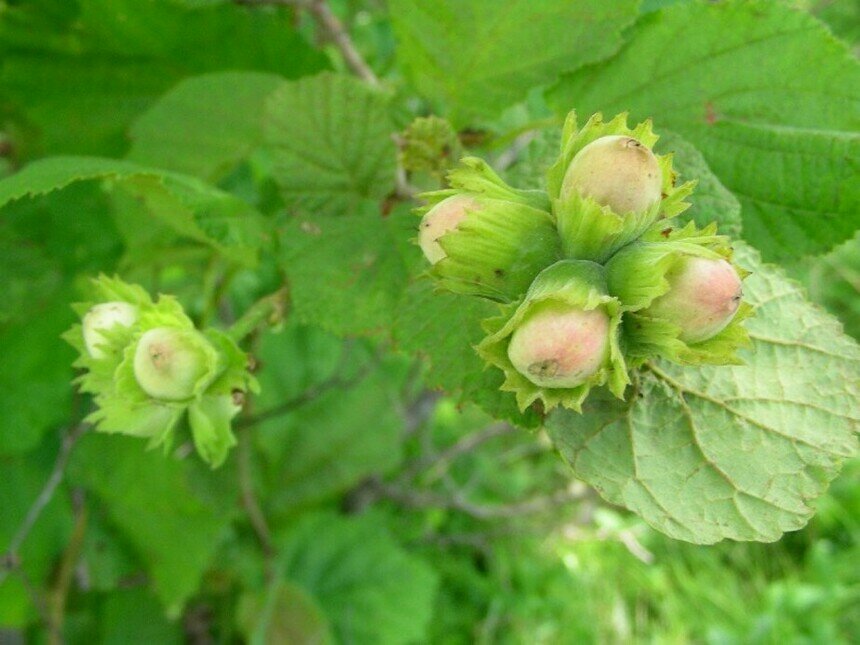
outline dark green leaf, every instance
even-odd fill
[[[205,571],[230,522],[236,492],[230,489],[223,474],[219,479],[195,459],[177,460],[155,451],[145,451],[139,441],[131,437],[90,434],[79,445],[73,461],[73,480],[92,491],[103,503],[110,518],[133,547],[148,571],[155,592],[169,611],[176,614],[190,595],[196,592]]]
[[[119,154],[125,149],[124,132],[130,121],[184,76],[225,69],[273,72],[292,79],[325,68],[325,56],[312,49],[292,27],[290,10],[278,8],[266,12],[225,2],[217,6],[185,7],[172,0],[29,0],[6,7],[0,19],[0,91],[7,102],[42,132],[42,143],[50,153]]]
[[[775,2],[731,2],[681,4],[643,17],[629,33],[629,43],[612,59],[564,77],[549,94],[549,100],[561,113],[575,107],[582,114],[602,111],[607,114],[630,110],[635,119],[654,118],[657,131],[666,126],[693,142],[720,179],[741,201],[745,236],[762,251],[766,259],[795,257],[800,253],[819,253],[852,236],[860,223],[860,137],[853,133],[860,125],[857,108],[860,63],[813,18]]]

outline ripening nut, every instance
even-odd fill
[[[127,327],[134,325],[138,318],[138,311],[137,307],[126,302],[117,301],[98,304],[92,307],[85,315],[82,322],[83,337],[86,348],[91,357],[98,359],[104,358],[105,354],[101,347],[106,342],[102,332],[110,329],[116,325]]]
[[[479,204],[474,198],[464,195],[454,195],[443,200],[431,208],[423,217],[420,225],[418,238],[420,246],[426,258],[431,264],[435,264],[447,255],[438,241],[444,234],[454,229],[468,214],[480,208]]]
[[[585,146],[575,155],[566,172],[561,191],[562,198],[569,197],[575,189],[584,197],[593,199],[602,206],[607,206],[614,212],[620,214],[645,211],[662,198],[662,173],[657,159],[650,149],[633,137],[619,135],[600,137]]]
[[[739,308],[743,296],[741,278],[727,260],[687,256],[665,277],[670,285],[669,291],[654,301],[643,314],[667,320],[681,328],[680,340],[690,344],[704,341],[716,335],[730,323]]]
[[[142,389],[152,398],[165,401],[179,401],[187,399],[192,396],[199,381],[207,374],[207,358],[204,348],[207,341],[198,331],[165,327],[159,327],[146,331],[138,342],[135,352],[133,366],[135,378]]]
[[[605,364],[610,352],[609,334],[610,318],[604,311],[597,309],[587,311],[558,303],[548,302],[535,309],[513,333],[507,350],[509,359],[518,372],[539,387],[552,388],[571,388],[580,385],[593,375]]]

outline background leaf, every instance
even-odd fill
[[[154,102],[156,98],[183,77],[216,70],[252,70],[272,72],[292,79],[325,68],[325,57],[310,47],[291,26],[291,12],[279,9],[264,13],[230,3],[192,8],[170,0],[29,0],[6,7],[0,20],[0,84],[6,109],[41,132],[41,149],[47,153],[121,154],[125,149],[124,131],[133,118]]]
[[[677,134],[663,131],[656,146],[657,152],[664,154],[672,152],[675,170],[679,173],[681,181],[693,179],[697,180],[690,207],[681,217],[685,220],[692,220],[700,227],[704,227],[713,222],[718,223],[720,233],[739,237],[742,227],[741,206],[738,200],[720,181],[709,167],[706,161],[696,148]]]
[[[216,476],[197,461],[190,459],[181,462],[154,451],[143,451],[138,441],[130,437],[91,434],[83,440],[74,457],[72,474],[76,483],[92,491],[104,505],[111,520],[133,546],[152,579],[153,588],[164,605],[175,615],[189,596],[195,593],[217,547],[225,536],[232,514],[236,493],[229,479]]]
[[[371,515],[344,519],[330,514],[318,513],[309,515],[278,539],[282,552],[280,564],[282,574],[288,580],[299,585],[315,597],[330,619],[336,636],[341,641],[362,644],[396,645],[419,641],[424,637],[431,614],[436,585],[435,575],[423,562],[402,550],[392,539],[383,525]]]
[[[860,82],[860,63],[811,16],[771,2],[731,2],[715,4],[693,3],[675,6],[644,16],[628,34],[628,44],[610,61],[589,67],[564,77],[550,92],[548,99],[560,113],[573,108],[586,115],[600,110],[609,115],[629,109],[634,119],[653,117],[658,131],[667,126],[694,143],[726,187],[737,195],[743,207],[744,236],[769,259],[787,259],[802,253],[820,253],[849,238],[860,223],[860,165],[856,162],[860,137],[850,133],[859,127],[857,105]]]
[[[283,78],[272,74],[248,72],[220,72],[189,78],[177,85],[134,122],[129,133],[133,143],[127,157],[133,161],[199,177],[215,183],[226,175],[255,148],[262,142],[263,107],[267,98],[283,82]]]
[[[399,465],[403,456],[401,441],[404,423],[397,401],[404,384],[408,363],[392,358],[379,361],[371,348],[355,342],[345,343],[315,328],[292,324],[281,333],[266,335],[258,353],[262,365],[259,375],[262,391],[256,402],[260,413],[277,409],[287,401],[297,402],[282,412],[257,425],[256,440],[264,458],[263,477],[269,492],[268,496],[270,511],[279,516],[300,511],[314,504],[333,499],[355,487],[366,477],[387,474]]]
[[[400,210],[384,218],[373,204],[366,204],[360,213],[333,217],[315,216],[298,216],[285,227],[281,236],[282,264],[290,282],[293,312],[300,321],[319,325],[341,335],[368,334],[386,329],[390,324],[401,293],[408,280],[407,264],[400,252],[405,238],[405,228],[413,222],[413,216]]]
[[[192,177],[145,167],[127,161],[89,157],[52,157],[34,162],[12,176],[0,181],[0,207],[9,202],[26,197],[33,197],[59,190],[75,182],[107,179],[122,182],[123,187],[145,204],[149,212],[182,235],[211,246],[232,259],[247,264],[253,264],[260,241],[259,214],[249,205],[236,197]]]
[[[414,86],[425,96],[443,104],[447,110],[447,116],[458,126],[467,125],[471,119],[494,116],[504,108],[523,99],[533,87],[549,84],[561,73],[604,58],[615,51],[621,43],[620,31],[636,17],[637,2],[630,0],[614,0],[569,2],[565,0],[543,0],[537,12],[534,3],[527,0],[511,0],[501,3],[490,0],[436,0],[431,3],[414,0],[393,0],[389,3],[393,27],[399,43],[398,60]]]

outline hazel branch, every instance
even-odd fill
[[[232,339],[238,342],[251,334],[259,327],[264,324],[275,326],[284,320],[289,311],[289,293],[286,286],[277,291],[260,299],[255,303],[235,322],[231,326],[227,332]]]
[[[26,540],[43,511],[51,501],[64,478],[70,455],[77,442],[89,428],[88,424],[80,423],[72,428],[64,437],[52,471],[42,490],[27,512],[23,521],[10,542],[6,552],[0,559],[0,584],[2,584],[11,572],[20,568],[20,560],[19,551]]]
[[[250,5],[276,5],[287,6],[306,11],[310,14],[320,29],[325,38],[336,46],[350,70],[357,76],[373,86],[379,86],[381,82],[358,51],[348,33],[341,22],[333,13],[325,0],[236,0],[237,4]]]

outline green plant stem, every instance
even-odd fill
[[[249,308],[227,331],[228,335],[237,342],[242,340],[252,333],[263,324],[274,326],[282,322],[288,313],[289,307],[288,289],[284,287],[277,291],[260,299]]]

